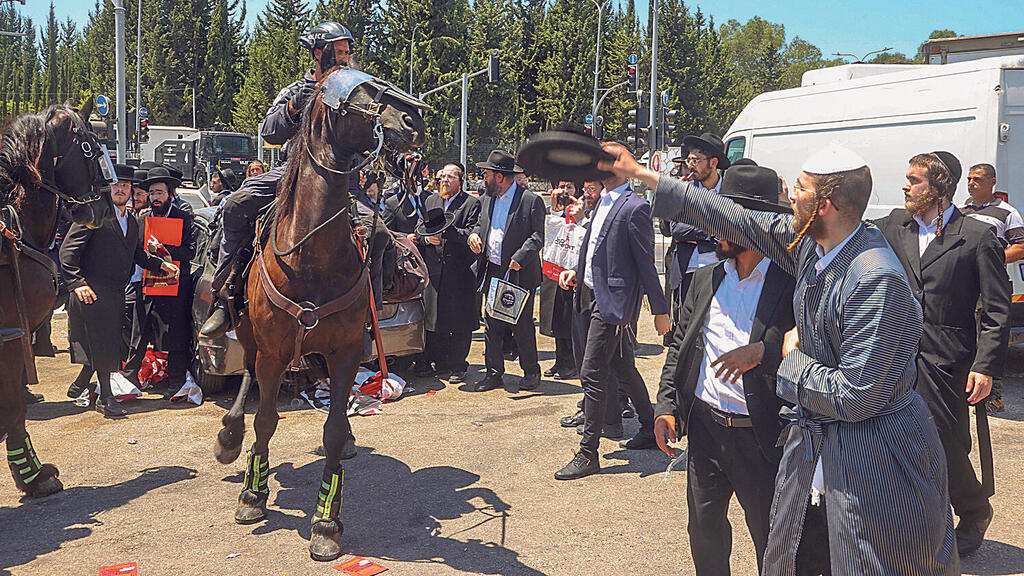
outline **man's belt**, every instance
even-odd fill
[[[697,399],[696,401],[712,419],[716,423],[724,427],[747,428],[752,428],[753,426],[751,419],[748,415],[730,413],[719,410],[713,407],[701,400]]]

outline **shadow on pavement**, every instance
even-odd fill
[[[9,575],[8,568],[25,564],[44,554],[56,551],[69,542],[90,536],[93,530],[88,526],[101,524],[96,515],[122,506],[154,489],[194,478],[198,474],[196,470],[178,466],[143,469],[137,478],[107,486],[73,486],[55,495],[37,500],[23,500],[21,505],[14,507],[0,507],[0,524],[3,528],[3,536],[0,540],[0,575]]]
[[[1008,544],[987,539],[977,553],[961,560],[962,573],[966,575],[993,576],[1011,575],[1024,573],[1024,549]]]
[[[47,401],[29,406],[26,417],[27,421],[47,421],[70,415],[95,411],[92,405],[87,407],[77,406],[73,400],[66,398],[56,401]],[[188,402],[179,402],[173,403],[165,399],[159,394],[146,394],[141,398],[122,401],[122,404],[128,412],[128,419],[133,415],[163,410],[185,410],[199,407]],[[103,418],[99,414],[95,414],[97,418]]]
[[[523,564],[518,559],[519,553],[505,546],[511,507],[490,489],[473,486],[481,478],[475,473],[449,466],[436,466],[413,471],[403,462],[361,446],[357,458],[345,462],[346,473],[341,518],[345,526],[343,553],[394,561],[444,565],[466,573],[540,576],[544,573]],[[285,462],[272,468],[272,474],[282,488],[271,494],[266,521],[254,527],[252,539],[277,530],[295,531],[305,541],[295,540],[295,554],[305,554],[310,531],[310,519],[323,469],[323,460],[297,468]],[[443,535],[442,521],[463,520],[459,528]],[[241,475],[231,475],[224,481],[241,483]],[[282,513],[282,509],[302,512],[301,516]],[[478,537],[458,539],[470,535]]]

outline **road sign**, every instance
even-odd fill
[[[587,114],[587,116],[585,118],[585,123],[590,124],[592,124],[594,119],[594,116],[591,114]]]
[[[661,163],[660,153],[655,152],[651,154],[650,164],[650,168],[656,172],[660,171],[660,167]]]
[[[101,94],[97,96],[95,101],[97,113],[103,116],[108,115],[110,103],[106,96]]]
[[[638,60],[637,54],[630,54],[628,58],[628,63],[631,64],[637,64]]]
[[[668,90],[663,90],[661,94],[662,104],[664,106],[668,106],[669,102],[669,94]]]
[[[140,117],[144,118],[148,117],[148,111],[145,107],[141,107],[138,112]]]

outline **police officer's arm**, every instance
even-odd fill
[[[266,116],[261,128],[261,136],[267,143],[275,145],[282,145],[290,139],[298,129],[301,119],[301,115],[293,117],[289,110],[289,103],[302,87],[305,81],[301,80],[285,88],[278,94],[273,103],[267,111]]]

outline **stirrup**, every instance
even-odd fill
[[[20,328],[10,327],[0,327],[0,343],[5,342],[16,340],[22,338],[24,333]]]
[[[206,337],[217,337],[223,335],[231,329],[231,317],[226,303],[220,302],[201,327],[200,331],[200,335]]]

